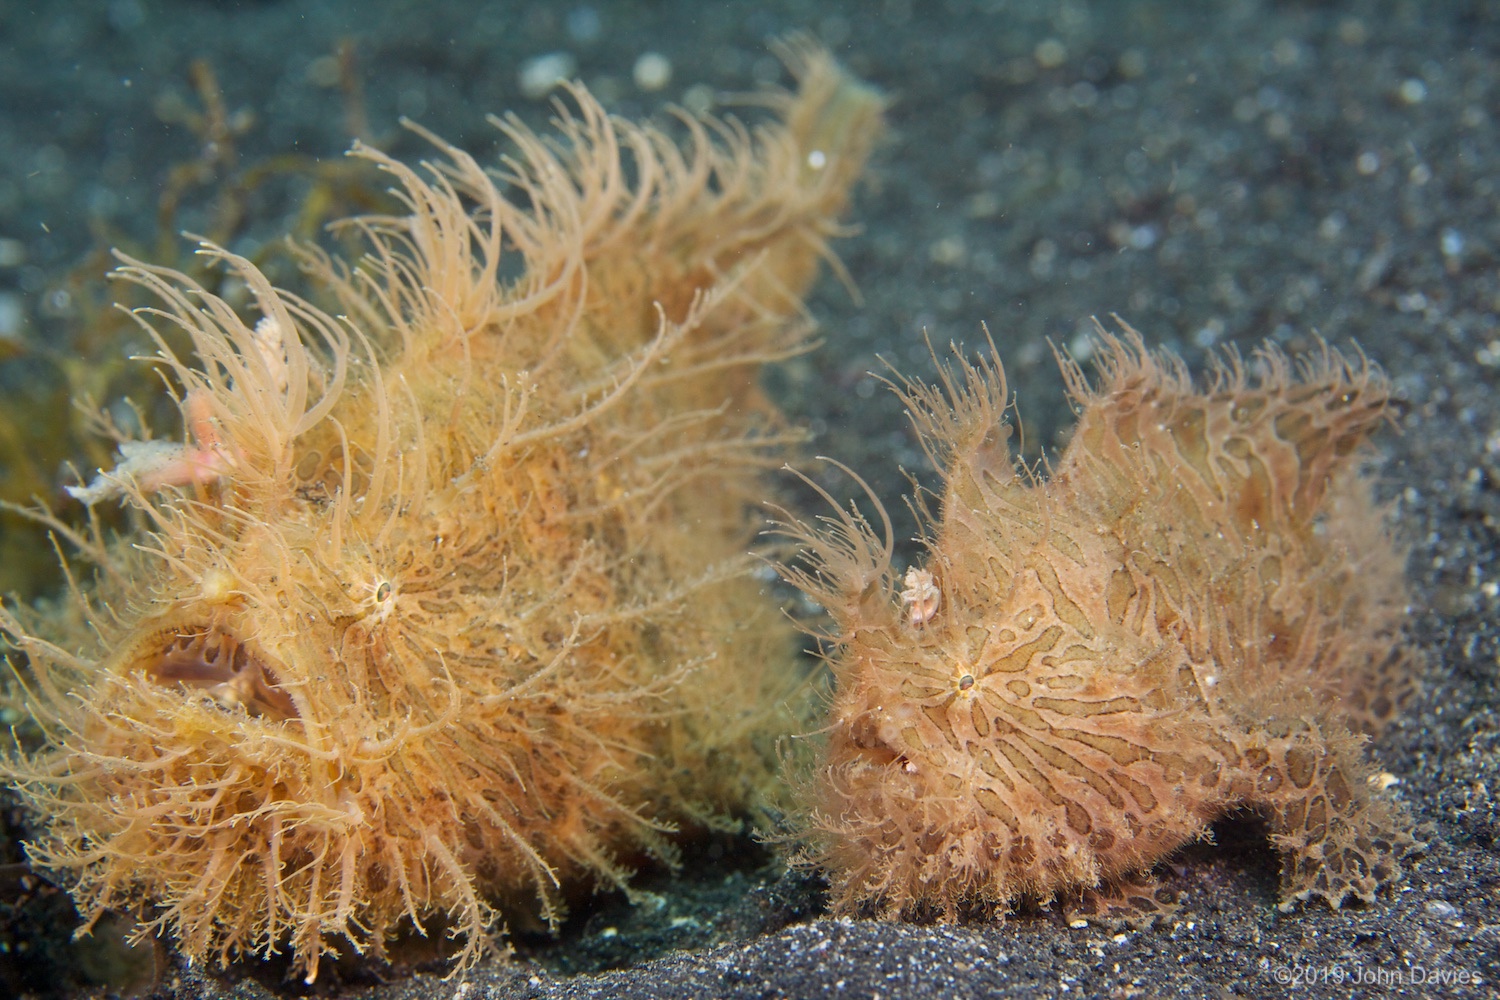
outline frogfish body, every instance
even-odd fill
[[[179,359],[159,336],[160,363],[180,398],[186,434],[178,441],[122,440],[119,465],[74,494],[90,505],[122,499],[138,527],[120,539],[41,513],[98,571],[52,611],[10,607],[0,613],[25,699],[46,743],[0,765],[36,818],[31,859],[65,880],[90,923],[110,907],[139,914],[141,933],[167,932],[190,959],[221,961],[286,949],[311,982],[322,958],[347,947],[381,956],[392,937],[437,925],[462,940],[461,969],[500,934],[506,912],[556,923],[569,894],[595,883],[623,887],[637,858],[672,858],[674,829],[743,817],[775,793],[775,737],[789,727],[795,641],[750,564],[762,468],[779,463],[794,436],[755,384],[761,365],[806,348],[801,304],[878,127],[882,100],[808,42],[784,46],[801,89],[769,99],[783,120],[751,130],[731,120],[679,116],[683,147],[658,128],[615,120],[577,86],[549,138],[501,121],[514,149],[495,174],[452,146],[424,172],[362,149],[395,179],[406,214],[354,220],[368,251],[353,264],[305,252],[318,304],[273,287],[249,260],[213,246],[202,249],[241,281],[248,305],[238,308],[171,270],[127,260],[122,276],[155,291],[161,307],[139,314],[147,330],[175,326],[191,339],[197,359]]]
[[[1133,330],[1121,337],[1099,331],[1096,382],[1069,360],[1062,365],[1080,418],[1069,445],[1043,481],[1010,454],[1006,382],[998,358],[947,366],[937,387],[899,378],[895,386],[942,477],[939,515],[930,528],[925,563],[908,572],[898,593],[889,545],[855,509],[844,510],[825,528],[789,524],[806,549],[788,576],[833,613],[826,646],[837,684],[821,758],[806,794],[811,857],[829,871],[837,911],[948,918],[969,910],[1004,912],[1023,900],[1061,903],[1078,918],[1139,925],[1170,909],[1170,895],[1149,880],[1149,868],[1235,810],[1260,812],[1282,857],[1281,902],[1369,900],[1414,845],[1405,811],[1372,783],[1363,734],[1377,732],[1411,691],[1418,656],[1401,638],[1406,609],[1401,560],[1361,470],[1367,436],[1384,420],[1390,386],[1372,364],[1326,348],[1296,365],[1270,346],[1248,363],[1226,355],[1205,388],[1196,388],[1175,356],[1149,353]]]

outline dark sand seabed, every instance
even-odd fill
[[[99,241],[151,240],[158,195],[172,166],[198,155],[191,132],[161,120],[196,56],[215,67],[230,108],[255,115],[238,148],[244,162],[287,151],[334,158],[349,141],[328,58],[343,37],[355,42],[371,135],[401,156],[421,156],[420,142],[395,127],[403,113],[481,155],[495,146],[483,114],[512,109],[539,123],[546,105],[522,94],[518,67],[538,54],[569,52],[579,74],[613,110],[633,117],[775,76],[765,39],[806,28],[892,97],[891,128],[854,209],[862,231],[838,247],[864,302],[827,277],[809,303],[824,332],[821,348],[771,377],[786,408],[818,433],[816,449],[863,471],[894,510],[905,487],[898,468],[926,471],[895,400],[865,375],[883,355],[914,375],[931,370],[920,332],[975,342],[987,322],[1006,360],[1033,452],[1054,447],[1070,422],[1047,343],[1077,344],[1090,314],[1116,313],[1199,368],[1210,347],[1274,340],[1290,350],[1353,339],[1392,375],[1404,403],[1383,447],[1382,490],[1410,547],[1415,636],[1431,659],[1420,703],[1375,750],[1432,843],[1401,884],[1368,909],[1275,911],[1276,861],[1253,818],[1219,823],[1216,843],[1186,850],[1161,874],[1186,900],[1168,927],[1119,935],[1033,914],[1002,925],[919,926],[827,920],[817,882],[787,874],[749,841],[719,841],[677,875],[643,879],[651,900],[633,909],[612,898],[578,915],[562,942],[523,938],[514,964],[485,963],[460,981],[399,969],[384,986],[367,973],[325,977],[316,992],[365,997],[1224,997],[1493,996],[1500,985],[1500,220],[1495,213],[1500,140],[1500,7],[1484,3],[1211,3],[956,0],[928,3],[375,3],[2,0],[0,33],[0,336],[66,341],[73,317],[61,279]],[[72,952],[40,931],[57,905],[8,883],[0,894],[0,991],[65,997],[109,956],[107,947]],[[276,970],[238,968],[222,979],[169,965],[156,996],[267,996],[278,988]],[[631,77],[638,57],[651,51],[670,61],[671,82],[646,92]],[[245,240],[266,239],[285,228],[287,207],[270,198]],[[24,390],[26,370],[0,364],[5,392]]]

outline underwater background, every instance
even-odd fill
[[[546,123],[550,82],[577,76],[616,114],[659,117],[669,103],[725,111],[728,96],[786,79],[766,40],[805,29],[890,98],[889,129],[848,217],[859,230],[835,246],[859,296],[827,274],[808,303],[823,345],[767,374],[772,393],[816,437],[806,453],[834,456],[865,474],[888,505],[930,472],[896,400],[870,375],[888,359],[910,375],[931,372],[927,345],[994,336],[1019,402],[1028,458],[1054,452],[1070,422],[1051,346],[1084,350],[1091,316],[1115,313],[1200,371],[1210,350],[1272,339],[1290,351],[1352,340],[1391,374],[1401,401],[1378,473],[1399,534],[1409,543],[1417,638],[1431,659],[1419,705],[1374,750],[1433,843],[1402,885],[1367,910],[1275,912],[1276,861],[1251,817],[1218,824],[1218,843],[1184,851],[1168,881],[1189,899],[1173,926],[1122,936],[1035,916],[996,926],[935,927],[821,920],[822,890],[746,838],[722,838],[677,875],[642,881],[654,901],[632,908],[612,896],[577,914],[562,940],[523,940],[516,964],[487,963],[468,977],[475,997],[917,995],[1285,996],[1289,969],[1311,978],[1296,995],[1341,997],[1384,974],[1410,994],[1491,995],[1500,972],[1500,454],[1500,180],[1500,9],[1490,4],[970,0],[864,3],[47,2],[0,1],[0,490],[8,501],[61,500],[68,461],[87,472],[110,459],[86,438],[73,399],[87,394],[108,407],[128,392],[149,409],[156,379],[123,359],[150,349],[108,305],[122,291],[104,284],[110,246],[174,267],[190,258],[180,230],[211,236],[277,272],[276,241],[289,231],[313,239],[332,218],[384,208],[384,182],[341,157],[356,136],[406,160],[429,155],[405,116],[491,163],[504,145],[484,116],[512,111],[535,127]],[[0,877],[0,994],[70,997],[104,989],[167,996],[218,996],[219,980],[118,946],[118,936],[70,947],[66,898],[24,868],[12,813]],[[58,586],[46,537],[11,519],[0,536],[0,584],[30,600]],[[381,997],[452,995],[437,971],[383,985],[352,974],[342,992]],[[273,971],[244,969],[240,996],[284,989]],[[788,476],[783,491],[802,512],[819,508]],[[1429,986],[1442,970],[1468,981]]]

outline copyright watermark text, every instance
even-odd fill
[[[1429,967],[1418,964],[1402,968],[1355,964],[1284,963],[1263,959],[1260,963],[1260,970],[1278,984],[1291,988],[1333,985],[1395,987],[1425,987],[1438,991],[1450,987],[1472,987],[1484,982],[1475,969],[1439,966]]]

